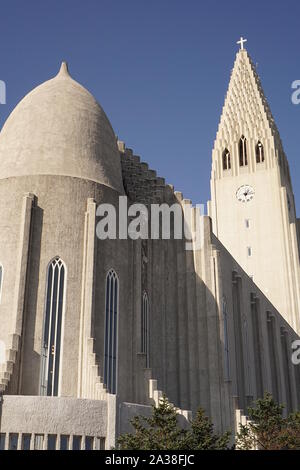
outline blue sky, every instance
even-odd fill
[[[150,0],[63,0],[39,1],[3,0],[1,4],[0,37],[0,79],[7,83],[7,104],[0,106],[0,126],[20,99],[35,86],[56,74],[62,60],[68,60],[71,75],[91,91],[104,108],[119,138],[178,190],[195,203],[205,202],[209,197],[209,185],[212,147],[237,47],[236,41],[242,35],[248,39],[247,48],[254,62],[258,62],[258,70],[267,97],[279,129],[290,165],[298,213],[300,209],[300,165],[299,160],[300,138],[300,106],[291,104],[291,83],[300,77],[300,1],[275,2],[254,0],[250,1]]]

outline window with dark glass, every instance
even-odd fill
[[[81,443],[82,437],[78,435],[74,435],[73,438],[72,449],[75,450],[81,450]]]
[[[244,135],[243,137],[243,134],[239,142],[239,162],[240,166],[246,166],[248,165],[247,156],[247,141]]]
[[[256,163],[260,163],[264,162],[264,148],[261,142],[259,140],[256,146]]]
[[[31,436],[31,434],[23,434],[22,437],[22,450],[30,450]]]
[[[0,450],[5,450],[5,444],[6,434],[4,433],[0,433]]]
[[[223,170],[226,170],[231,169],[231,159],[229,150],[227,148],[223,151],[222,158],[223,166]]]
[[[141,329],[141,352],[145,354],[146,356],[146,367],[149,367],[149,303],[148,296],[146,292],[144,292],[142,300],[142,308]]]
[[[57,256],[49,265],[47,275],[46,298],[43,335],[41,366],[41,395],[54,396],[58,396],[59,384],[60,360],[61,351],[63,304],[64,300],[65,282],[66,273],[64,262]]]
[[[47,449],[50,450],[56,450],[57,435],[50,434],[49,436],[48,434],[48,440]]]
[[[93,437],[89,436],[86,436],[85,439],[85,450],[93,450],[93,441],[94,441]]]
[[[61,435],[60,438],[60,450],[69,450],[69,437],[71,436],[67,435]]]
[[[17,450],[18,446],[18,434],[16,433],[10,433],[9,436],[9,447],[8,445],[9,450]]]
[[[106,280],[106,289],[105,312],[105,325],[104,358],[104,383],[110,394],[115,394],[117,389],[117,343],[118,339],[117,335],[118,329],[118,311],[119,283],[117,275],[114,270],[110,270],[107,275]]]

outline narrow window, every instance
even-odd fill
[[[85,450],[93,450],[93,441],[94,441],[93,437],[89,436],[86,436],[85,439]]]
[[[73,441],[72,450],[81,450],[81,443],[82,437],[78,435],[74,435],[73,437]]]
[[[9,450],[17,450],[18,446],[18,434],[16,433],[10,433],[9,436],[9,447],[8,445]]]
[[[56,450],[57,435],[50,434],[49,436],[48,434],[48,440],[47,449],[50,450]]]
[[[149,367],[149,303],[148,296],[146,292],[144,292],[142,300],[142,308],[141,329],[141,352],[145,354],[146,356],[146,367]]]
[[[44,440],[44,435],[42,434],[35,434],[34,439],[34,450],[43,450]]]
[[[259,140],[256,146],[256,163],[260,163],[264,162],[264,149],[262,144]]]
[[[31,434],[23,434],[22,437],[22,450],[30,450],[31,436]]]
[[[227,148],[223,151],[222,158],[223,166],[223,170],[226,170],[231,169],[231,164],[230,153]]]
[[[69,450],[69,435],[61,435],[60,438],[60,450]]]
[[[250,220],[249,219],[245,219],[245,226],[246,228],[250,228]]]
[[[95,440],[95,450],[105,450],[105,438],[103,437],[97,437]]]
[[[42,351],[41,366],[41,395],[58,396],[59,384],[60,358],[61,348],[61,343],[62,321],[66,271],[64,263],[58,256],[48,265],[47,280],[47,285],[46,300],[44,320],[44,327]]]
[[[0,433],[0,450],[5,450],[5,446],[6,434],[4,433]]]
[[[252,251],[251,247],[247,247],[247,251],[248,257],[251,257],[252,255]]]
[[[247,141],[243,134],[239,142],[239,162],[240,166],[247,166],[248,163],[247,158]]]
[[[109,393],[114,394],[116,393],[117,385],[117,337],[118,308],[119,286],[118,276],[114,270],[110,270],[107,275],[106,280],[106,291],[105,314],[105,336],[104,359],[104,383]]]

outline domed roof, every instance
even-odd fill
[[[123,192],[120,157],[117,146],[116,137],[109,121],[101,107],[90,93],[82,86],[70,77],[66,63],[63,62],[58,75],[37,87],[24,97],[9,116],[0,133],[0,179],[14,176],[35,175],[65,175],[92,180],[107,185],[118,191]]]

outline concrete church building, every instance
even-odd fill
[[[118,208],[119,196],[128,196],[128,204],[180,204],[182,208],[190,202],[177,192],[118,140],[103,110],[90,93],[71,77],[64,62],[57,76],[37,87],[21,100],[7,120],[0,133],[0,270],[1,277],[0,339],[5,358],[0,370],[0,449],[108,449],[114,445],[116,436],[129,429],[128,419],[138,414],[147,414],[164,393],[177,408],[183,422],[200,406],[204,408],[218,431],[235,430],[240,422],[245,422],[248,405],[268,391],[290,411],[300,409],[300,366],[292,362],[292,342],[300,337],[300,273],[299,264],[300,222],[297,218],[288,164],[275,123],[265,97],[255,68],[242,42],[236,57],[212,155],[211,192],[207,215],[200,215],[201,246],[187,251],[184,239],[99,239],[96,234],[98,204],[109,203]],[[200,214],[193,208],[194,220]]]

